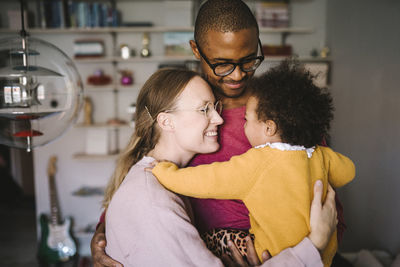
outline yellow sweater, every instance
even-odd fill
[[[335,187],[340,187],[351,181],[355,175],[355,168],[353,162],[348,158],[326,147],[317,146],[310,159],[305,151],[283,151],[266,146],[262,148],[254,148],[241,155],[232,157],[229,161],[179,169],[175,164],[168,162],[161,162],[153,169],[153,173],[165,187],[177,193],[198,198],[233,199],[241,199],[248,208],[251,226],[250,232],[255,235],[255,246],[257,253],[260,258],[263,251],[267,250],[274,256],[287,247],[291,247],[297,244],[310,233],[310,224],[309,220],[311,203],[313,196],[313,186],[316,180],[321,179],[324,186],[323,200],[326,196],[328,182]],[[336,230],[327,247],[321,255],[325,266],[330,266],[333,257],[337,249]]]

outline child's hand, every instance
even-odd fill
[[[335,192],[332,187],[328,184],[328,190],[325,202],[322,206],[321,202],[323,189],[322,181],[318,180],[314,186],[314,198],[312,202],[310,216],[310,222],[311,232],[308,237],[317,249],[320,251],[324,250],[328,243],[330,239],[333,232],[335,231],[338,220],[337,219],[337,214],[335,202]]]
[[[145,171],[150,172],[152,172],[152,170],[157,164],[161,162],[162,161],[155,160],[149,164],[151,165],[150,166],[145,168]]]

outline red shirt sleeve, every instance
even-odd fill
[[[338,221],[337,228],[337,236],[338,242],[339,244],[342,240],[344,233],[344,232],[346,229],[346,225],[344,220],[344,216],[343,207],[336,193],[335,195],[335,200],[336,204]]]
[[[96,230],[97,230],[100,224],[105,222],[105,212],[104,210],[99,219],[99,221],[96,226]]]

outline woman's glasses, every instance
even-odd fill
[[[222,103],[219,101],[218,101],[214,103],[210,102],[207,102],[204,106],[197,109],[183,109],[167,110],[163,112],[169,113],[167,112],[182,111],[196,111],[202,113],[208,119],[210,119],[212,116],[212,112],[215,111],[219,114],[221,114],[222,110]]]

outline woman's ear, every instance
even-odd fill
[[[199,59],[200,59],[200,54],[198,50],[196,42],[194,40],[190,40],[189,42],[193,53],[196,58]]]
[[[265,122],[265,126],[264,131],[265,135],[271,137],[277,134],[277,129],[278,131],[276,123],[272,120],[268,120],[266,121]]]
[[[170,131],[174,130],[174,126],[173,121],[170,114],[163,112],[162,112],[158,114],[156,120],[157,123],[161,129],[166,131]]]

